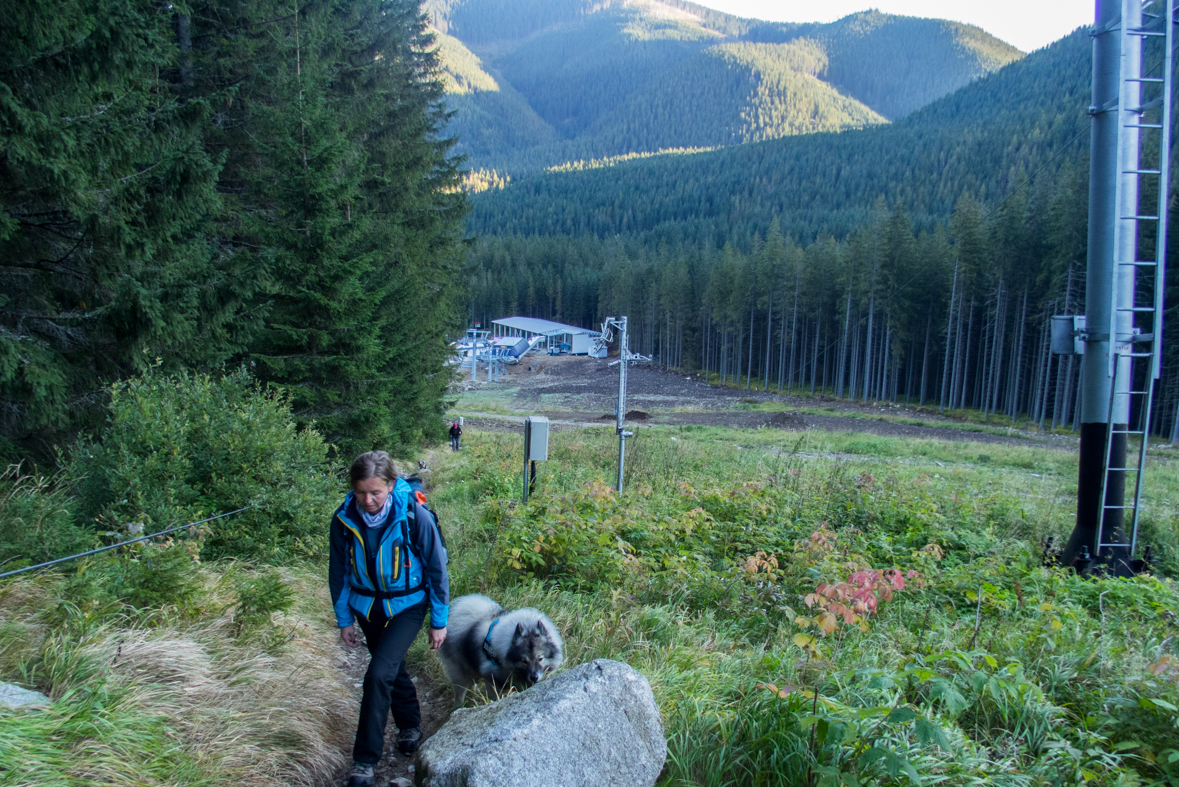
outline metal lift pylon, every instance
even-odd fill
[[[619,450],[617,483],[616,487],[619,494],[623,492],[626,438],[634,434],[624,428],[626,400],[627,372],[628,363],[635,361],[652,361],[649,357],[630,353],[628,345],[628,318],[623,316],[619,318],[607,317],[603,323],[600,335],[595,337],[591,355],[598,357],[597,353],[602,350],[613,340],[613,329],[619,330],[619,386],[616,407],[616,429],[619,439]]]
[[[1167,0],[1163,14],[1147,12],[1153,3],[1136,0],[1098,0],[1094,39],[1094,93],[1091,165],[1089,258],[1086,300],[1087,321],[1083,341],[1081,454],[1076,527],[1061,560],[1082,573],[1092,567],[1124,575],[1139,571],[1147,561],[1134,558],[1138,545],[1143,480],[1154,385],[1160,374],[1169,184],[1175,0]],[[1154,38],[1163,41],[1162,59],[1157,67],[1144,70],[1145,43]],[[1154,229],[1154,248],[1142,248],[1145,228]],[[1138,438],[1136,461],[1130,461],[1130,438]],[[1126,498],[1127,474],[1133,474],[1133,496]],[[1149,277],[1151,286],[1139,291],[1140,277]]]

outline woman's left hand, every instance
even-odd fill
[[[444,627],[439,629],[431,628],[428,633],[430,649],[438,649],[443,643],[446,637],[446,628]]]

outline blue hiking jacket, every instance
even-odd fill
[[[368,620],[374,604],[380,601],[388,618],[429,599],[432,628],[444,628],[448,622],[449,586],[446,568],[447,554],[433,515],[418,502],[405,480],[398,478],[391,495],[393,500],[387,520],[374,542],[375,554],[367,553],[363,535],[367,527],[350,491],[333,516],[330,526],[329,586],[338,626],[352,626],[357,612]]]

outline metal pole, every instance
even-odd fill
[[[629,355],[627,325],[628,317],[622,316],[619,322],[620,339],[619,343],[620,353],[619,367],[620,365],[619,386],[616,419],[616,427],[619,438],[619,449],[617,491],[621,494],[623,490],[626,433],[623,426],[626,409],[626,386],[628,359]]]
[[[1127,424],[1129,395],[1117,395],[1129,391],[1129,359],[1119,363],[1117,388],[1113,387],[1110,333],[1123,327],[1115,324],[1114,294],[1133,296],[1132,280],[1114,282],[1117,259],[1134,260],[1136,236],[1119,218],[1137,215],[1137,175],[1122,172],[1137,169],[1127,158],[1137,155],[1137,134],[1124,140],[1119,152],[1119,129],[1125,122],[1127,106],[1137,106],[1137,96],[1121,95],[1123,86],[1139,84],[1123,82],[1125,68],[1140,68],[1140,52],[1122,52],[1123,25],[1141,26],[1141,10],[1138,0],[1097,0],[1093,36],[1093,98],[1089,111],[1091,118],[1091,138],[1088,245],[1085,309],[1088,334],[1081,369],[1081,412],[1077,515],[1075,528],[1061,556],[1062,564],[1072,567],[1083,546],[1114,541],[1115,530],[1121,532],[1121,509],[1113,509],[1103,518],[1103,491],[1106,505],[1122,505],[1124,498],[1124,473],[1111,473],[1107,484],[1104,464],[1107,454],[1112,467],[1125,467],[1126,435],[1112,435],[1113,443],[1107,446],[1112,423]],[[1120,550],[1111,550],[1102,557],[1113,559]]]
[[[620,430],[619,436],[618,472],[617,481],[617,491],[621,494],[623,490],[624,467],[625,457],[625,433]]]
[[[531,429],[531,420],[526,418],[524,426],[524,444],[523,483],[522,502],[527,504],[529,496],[529,464]]]

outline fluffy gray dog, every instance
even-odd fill
[[[530,608],[509,611],[490,598],[477,594],[461,596],[451,602],[447,637],[438,652],[447,675],[454,687],[456,708],[463,705],[467,693],[478,680],[483,680],[491,690],[500,691],[512,683],[526,689],[563,663],[563,641],[553,622],[540,611]]]

